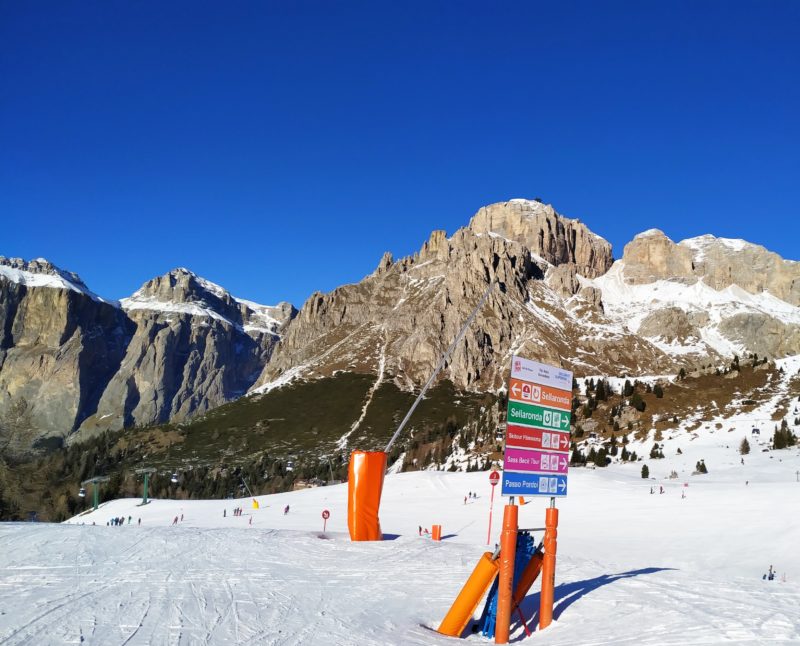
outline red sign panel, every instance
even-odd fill
[[[491,486],[493,486],[497,485],[500,479],[500,474],[496,471],[491,471],[489,477],[490,482]]]
[[[527,449],[545,450],[565,453],[569,453],[570,443],[570,437],[568,433],[552,430],[537,429],[508,424],[506,432],[506,447],[513,447]]]
[[[330,517],[330,513],[327,509],[322,511],[322,518],[326,520]]]

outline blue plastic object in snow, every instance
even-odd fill
[[[519,577],[537,550],[532,536],[527,532],[519,532],[517,538],[515,562],[512,590],[516,588]],[[490,639],[494,637],[495,633],[499,578],[499,575],[495,580],[490,589],[484,609],[478,624],[483,635]]]

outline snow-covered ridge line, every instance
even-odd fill
[[[30,287],[45,287],[59,289],[65,289],[85,295],[98,302],[105,303],[117,307],[119,303],[104,299],[91,291],[86,286],[75,274],[70,275],[43,258],[38,258],[28,264],[20,259],[8,259],[8,262],[17,266],[11,266],[5,263],[6,259],[0,256],[0,276],[14,283]],[[18,267],[26,267],[39,263],[52,269],[46,272],[32,271]]]

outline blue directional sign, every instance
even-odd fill
[[[526,473],[503,471],[502,476],[502,496],[534,495],[567,496],[567,476],[558,474],[532,473]]]

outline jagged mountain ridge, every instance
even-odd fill
[[[30,445],[33,439],[49,436],[63,438],[72,435],[186,419],[244,394],[260,373],[282,331],[296,311],[288,304],[269,307],[233,298],[226,290],[181,268],[147,282],[140,290],[120,303],[108,302],[92,294],[78,276],[61,270],[41,259],[29,262],[0,258],[0,430],[10,447]]]
[[[675,244],[659,231],[646,232],[627,245],[622,259],[614,263],[610,245],[579,222],[559,216],[551,206],[528,200],[513,200],[480,208],[468,225],[447,238],[445,232],[435,232],[417,254],[396,261],[386,253],[375,272],[357,284],[343,286],[328,294],[312,294],[283,338],[254,390],[261,393],[299,376],[314,378],[345,370],[372,372],[405,388],[420,384],[428,375],[491,280],[500,285],[476,319],[442,375],[464,390],[502,388],[510,355],[514,352],[573,369],[577,374],[658,374],[717,361],[719,356],[753,352],[774,357],[800,352],[800,312],[795,301],[800,284],[800,265],[747,242],[702,236]]]
[[[462,390],[481,391],[502,389],[510,355],[517,353],[572,368],[578,375],[663,374],[713,362],[723,355],[751,352],[776,357],[800,352],[800,263],[787,261],[755,244],[706,236],[675,243],[655,229],[635,237],[615,263],[610,244],[577,220],[562,217],[549,205],[521,199],[481,207],[467,226],[449,236],[437,230],[415,255],[396,260],[387,252],[374,272],[360,282],[311,296],[297,314],[289,303],[270,308],[232,297],[227,291],[181,267],[151,281],[117,305],[93,295],[78,277],[44,262],[0,259],[0,430],[31,428],[34,435],[60,436],[191,418],[247,392],[264,392],[298,378],[313,379],[343,371],[376,375],[375,388],[389,380],[404,390],[420,386],[491,281],[498,285],[441,375]]]

